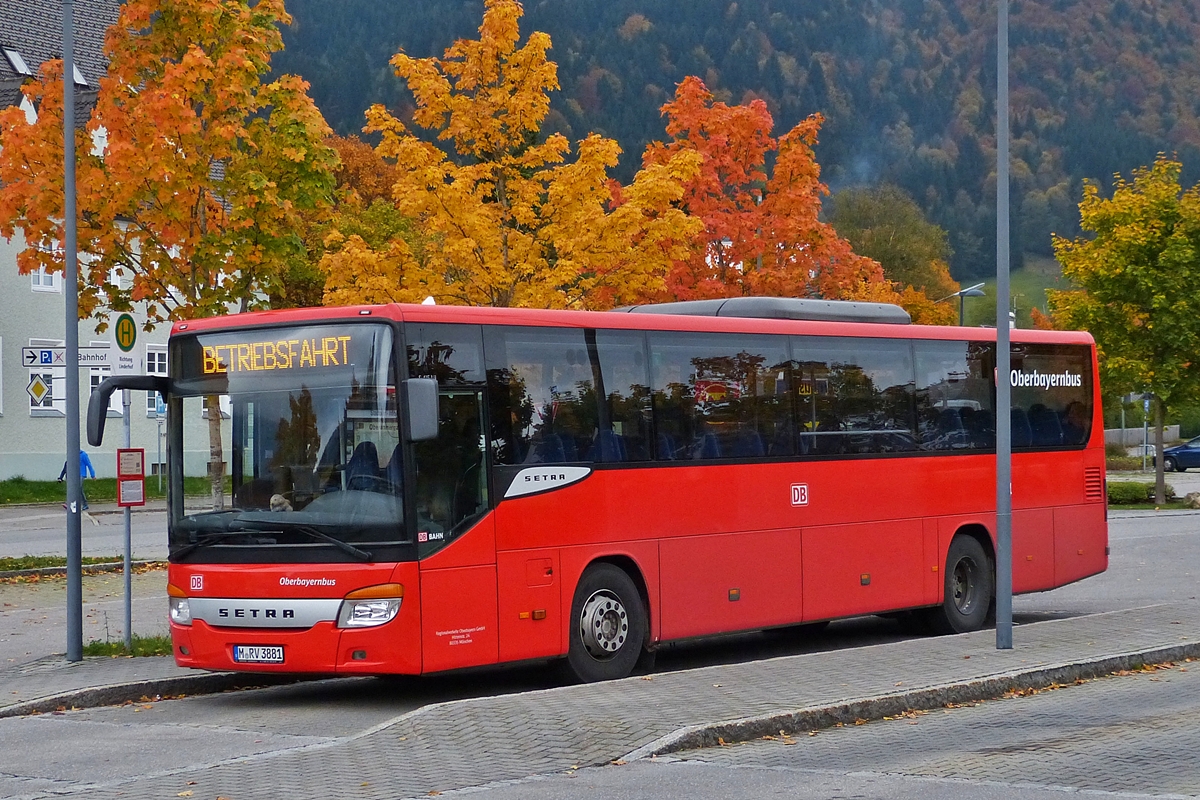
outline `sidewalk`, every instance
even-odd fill
[[[1002,696],[1007,691],[1066,683],[1148,663],[1200,656],[1200,602],[1187,602],[1017,626],[1012,650],[996,651],[994,631],[916,640],[645,676],[607,683],[431,704],[364,732],[322,744],[92,787],[72,787],[90,797],[171,797],[181,785],[197,797],[232,796],[239,798],[406,797],[584,766],[645,757],[703,745],[744,740],[784,731],[794,733],[895,714],[911,708],[929,708]],[[184,672],[165,659],[100,659],[69,665],[52,658],[0,673],[0,714],[179,693],[194,693],[237,684],[237,676]]]

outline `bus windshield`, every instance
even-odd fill
[[[221,332],[176,338],[172,346],[173,390],[179,402],[178,424],[172,425],[172,476],[176,498],[190,495],[184,502],[172,502],[170,552],[172,560],[226,561],[295,560],[306,561],[399,559],[396,547],[405,543],[403,491],[403,451],[398,424],[391,329],[376,324],[343,324]]]

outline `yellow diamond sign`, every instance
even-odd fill
[[[27,386],[27,391],[30,396],[36,403],[41,404],[46,397],[51,393],[52,389],[46,382],[41,375],[35,374]]]

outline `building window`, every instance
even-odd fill
[[[227,419],[231,418],[232,406],[230,396],[223,394],[218,396],[221,419]],[[201,416],[204,420],[209,418],[209,396],[202,396],[202,411]]]
[[[65,416],[65,380],[66,376],[65,365],[62,360],[61,350],[65,345],[63,340],[31,338],[28,346],[43,350],[38,365],[29,370],[29,386],[41,389],[39,399],[30,394],[30,416]],[[35,377],[41,380],[35,382]]]
[[[150,344],[147,348],[146,355],[146,375],[168,376],[167,362],[167,346]],[[146,399],[147,416],[156,416],[160,399],[158,393],[154,391],[148,391]]]
[[[103,380],[111,375],[111,368],[105,367],[90,368],[90,391],[95,391],[99,386]],[[108,416],[122,416],[123,402],[122,392],[115,391],[109,396]]]
[[[45,267],[41,267],[36,271],[31,273],[31,289],[35,292],[53,292],[60,293],[62,290],[62,273],[47,272]]]

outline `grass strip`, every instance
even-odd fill
[[[61,567],[66,567],[66,558],[62,556],[21,556],[19,557],[0,557],[0,572]],[[99,564],[123,563],[123,555],[112,555],[114,556],[82,557],[83,566]]]
[[[64,503],[66,496],[66,482],[29,480],[20,475],[0,482],[0,504],[23,504]],[[97,478],[83,480],[83,491],[89,502],[116,502],[116,478]],[[184,482],[185,494],[190,497],[210,495],[211,487],[208,477],[185,477]],[[160,491],[157,475],[145,479],[145,492],[147,499],[160,499],[166,497],[166,483]],[[230,494],[231,484],[226,478],[226,495]]]
[[[132,650],[127,650],[123,641],[91,641],[83,646],[83,656],[133,657],[158,656],[172,655],[173,651],[171,640],[169,636],[141,636],[134,633],[131,637]]]

